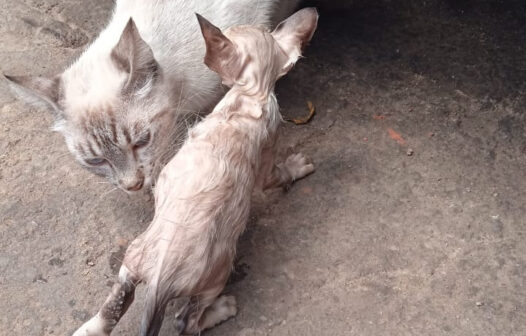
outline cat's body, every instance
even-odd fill
[[[273,93],[275,81],[289,71],[299,56],[301,47],[310,40],[317,23],[316,9],[303,9],[285,21],[271,34],[266,29],[249,26],[232,27],[223,33],[200,16],[200,22],[207,45],[205,63],[233,87],[215,108],[213,112],[189,132],[187,140],[176,155],[163,169],[155,189],[156,209],[154,218],[147,230],[131,243],[126,253],[119,276],[119,281],[97,315],[81,327],[74,336],[107,336],[132,302],[136,283],[146,282],[148,287],[145,311],[140,335],[154,336],[159,332],[167,303],[174,298],[188,297],[190,301],[181,316],[181,330],[188,334],[198,333],[236,314],[235,298],[226,296],[218,297],[225,285],[232,267],[238,237],[245,228],[249,212],[251,195],[254,189],[289,183],[312,172],[314,167],[295,154],[282,165],[274,168],[273,148],[277,128],[281,120],[276,99]]]
[[[69,84],[64,87],[66,96],[71,96],[72,103],[79,107],[74,109],[81,114],[86,111],[86,107],[100,105],[118,95],[123,78],[119,78],[119,72],[115,73],[110,54],[118,42],[124,29],[130,18],[133,19],[141,37],[151,49],[154,57],[161,68],[166,81],[166,89],[186,99],[186,108],[195,113],[201,108],[212,105],[222,93],[218,89],[219,77],[208,69],[201,61],[204,54],[204,46],[199,29],[195,22],[194,13],[198,12],[215,19],[219,27],[226,27],[236,24],[247,24],[251,23],[270,25],[276,1],[228,0],[199,1],[177,0],[166,1],[121,0],[116,2],[114,14],[109,24],[76,62],[64,72],[63,77]]]
[[[52,110],[57,118],[55,129],[64,135],[68,148],[80,164],[96,174],[103,176],[126,191],[136,191],[153,183],[165,163],[175,154],[186,131],[188,118],[207,111],[223,92],[218,76],[206,68],[201,61],[204,54],[204,44],[194,17],[195,12],[202,13],[222,27],[243,24],[257,24],[269,26],[275,17],[282,16],[293,8],[299,0],[117,0],[113,17],[108,25],[80,57],[62,74],[51,79],[41,78],[6,76],[17,93],[28,101]]]

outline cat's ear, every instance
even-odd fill
[[[153,53],[150,47],[141,37],[134,21],[131,17],[123,31],[119,41],[113,49],[111,53],[111,58],[117,67],[128,74],[128,79],[123,89],[123,93],[127,94],[131,94],[139,90],[143,91],[146,85],[151,85],[153,80],[158,74],[159,69]]]
[[[305,8],[300,10],[279,24],[272,33],[272,35],[288,58],[288,60],[284,66],[285,71],[288,71],[301,55],[302,51],[310,41],[316,29],[318,20],[318,14],[316,8]]]
[[[31,105],[39,108],[43,108],[51,111],[57,116],[61,114],[59,106],[58,107],[60,92],[60,76],[56,76],[52,78],[27,76],[12,76],[4,75],[8,82],[9,86],[14,94],[19,98]]]
[[[206,46],[206,52],[204,62],[210,69],[219,74],[227,85],[235,80],[239,71],[236,65],[236,52],[234,44],[222,33],[220,29],[200,15],[196,13],[196,14]]]

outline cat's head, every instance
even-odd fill
[[[83,167],[96,174],[104,177],[127,192],[134,192],[151,185],[163,163],[172,154],[166,152],[172,149],[181,134],[174,134],[175,115],[172,111],[174,104],[165,84],[162,71],[155,59],[151,49],[142,39],[132,19],[129,20],[117,44],[113,48],[110,54],[102,52],[91,57],[81,58],[71,67],[60,75],[53,78],[6,76],[17,95],[32,104],[40,106],[52,111],[56,120],[54,129],[64,135],[69,150]]]
[[[220,75],[225,85],[232,86],[240,86],[254,94],[265,91],[272,88],[276,80],[287,73],[293,66],[300,56],[302,51],[311,39],[317,26],[318,14],[315,8],[303,8],[279,24],[273,32],[269,32],[266,28],[248,25],[231,27],[223,32],[197,13],[197,16],[206,45],[206,53],[204,61],[209,68]]]

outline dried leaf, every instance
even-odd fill
[[[288,119],[289,118],[284,119],[289,122],[291,122],[297,125],[300,125],[308,123],[311,120],[315,113],[315,108],[312,102],[311,101],[307,101],[307,104],[309,111],[308,115],[307,115],[303,117]]]

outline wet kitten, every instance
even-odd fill
[[[270,25],[272,18],[292,10],[299,0],[211,0],[207,1],[171,0],[146,1],[142,0],[117,0],[113,18],[107,27],[82,55],[79,59],[61,74],[52,78],[17,76],[6,76],[15,92],[29,103],[51,110],[57,119],[53,129],[63,134],[68,148],[79,163],[90,171],[107,179],[125,191],[134,192],[151,185],[166,162],[175,154],[186,131],[188,120],[212,106],[223,92],[218,77],[201,63],[204,52],[204,43],[201,38],[199,28],[195,21],[194,12],[201,12],[222,27],[245,23]]]

